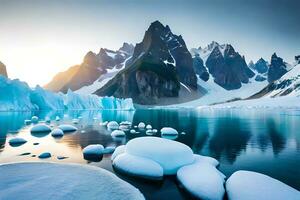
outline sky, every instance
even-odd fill
[[[173,33],[182,36],[189,49],[195,47],[204,47],[212,41],[232,44],[236,50],[246,57],[247,61],[256,60],[263,56],[267,61],[274,52],[288,62],[293,62],[294,56],[300,54],[300,0],[294,0],[162,0],[47,0],[0,0],[0,61],[5,64],[10,78],[17,78],[27,82],[32,86],[38,84],[43,85],[50,81],[57,72],[66,70],[70,66],[81,63],[85,54],[91,50],[97,53],[101,48],[118,49],[123,42],[136,43],[141,41],[146,30],[152,21],[159,20],[165,25],[169,25]]]

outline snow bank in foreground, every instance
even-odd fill
[[[91,166],[74,164],[35,163],[17,163],[13,164],[6,164],[0,165],[0,172],[1,176],[0,187],[1,200],[8,200],[12,199],[17,200],[46,199],[83,199],[120,200],[143,200],[144,198],[140,191],[128,183],[120,179],[113,174],[103,169]]]
[[[277,180],[263,174],[258,173],[249,171],[237,171],[229,177],[229,178],[226,182],[226,188],[229,200],[242,200],[265,199],[280,200],[287,199],[294,199],[292,200],[300,199],[300,192],[293,188]]]
[[[187,190],[194,196],[200,199],[218,200],[222,200],[225,192],[224,186],[224,178],[225,176],[220,173],[214,166],[209,163],[201,162],[202,163],[197,163],[190,165],[185,166],[179,169],[177,173],[177,178],[184,187]]]

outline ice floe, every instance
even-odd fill
[[[122,137],[126,136],[125,132],[121,130],[114,130],[111,134],[112,137]]]
[[[119,126],[118,122],[114,121],[110,121],[109,123],[108,121],[107,127],[108,129],[113,130],[120,128],[119,127]]]
[[[174,128],[169,127],[165,127],[161,129],[161,135],[172,135],[170,136],[178,135],[177,129],[176,131]]]
[[[46,133],[51,132],[51,128],[47,125],[43,124],[36,124],[38,125],[34,125],[30,130],[31,133]]]
[[[39,119],[37,116],[32,116],[31,121],[33,123],[37,123]]]
[[[16,138],[13,138],[9,140],[9,144],[12,146],[19,146],[27,142],[28,141],[24,139],[19,137],[14,137]]]
[[[277,180],[266,175],[255,172],[241,170],[236,172],[232,174],[226,182],[226,189],[229,200],[251,200],[255,199],[270,200],[278,200],[289,199],[293,200],[300,199],[300,192],[293,188]]]
[[[202,162],[184,166],[177,171],[177,178],[187,191],[188,191],[194,196],[200,199],[215,200],[222,200],[225,192],[224,186],[224,178],[221,174],[214,166],[209,163]]]
[[[159,180],[163,178],[163,168],[156,162],[150,159],[142,157],[132,155],[128,154],[125,153],[118,156],[113,160],[113,166],[118,170],[127,174],[133,175],[134,176],[141,177],[149,179]]]
[[[75,164],[67,164],[45,163],[35,162],[37,163],[24,163],[6,164],[0,165],[0,175],[1,173],[0,189],[1,199],[12,199],[16,200],[31,199],[90,199],[113,200],[144,200],[142,193],[137,189],[128,183],[122,180],[112,173],[98,167]]]
[[[57,127],[62,130],[64,132],[70,132],[77,131],[77,128],[75,126],[67,124],[62,124]]]
[[[162,138],[154,137],[138,137],[140,138],[135,138],[129,141],[126,145],[125,152],[123,153],[137,156],[143,158],[147,158],[153,161],[158,163],[162,168],[165,175],[176,174],[177,170],[181,167],[185,165],[190,164],[194,162],[194,157],[193,152],[187,145],[174,141]]]
[[[146,125],[144,124],[146,123],[140,122],[138,125],[139,130],[140,129],[144,129]]]
[[[43,159],[50,158],[52,156],[51,153],[47,152],[43,152],[45,153],[41,153],[38,157],[38,158]]]
[[[57,128],[55,130],[54,128],[51,132],[51,135],[54,137],[61,137],[65,134],[64,133],[61,129]]]

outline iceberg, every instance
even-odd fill
[[[33,199],[90,199],[113,200],[143,200],[145,199],[141,192],[133,186],[117,177],[117,176],[110,172],[101,168],[88,165],[72,164],[65,164],[34,162],[29,163],[22,163],[6,164],[0,165],[0,175],[1,173],[0,189],[1,199],[12,199],[16,200]],[[43,179],[41,182],[41,176]]]
[[[83,149],[83,152],[84,156],[101,156],[103,153],[104,149],[103,145],[97,144],[92,144],[94,145],[89,145]]]
[[[113,130],[118,129],[119,128],[119,124],[115,121],[110,121],[109,123],[108,121],[107,127],[108,129]]]
[[[65,134],[64,133],[61,129],[57,128],[55,130],[54,128],[51,132],[51,135],[54,137],[61,137]]]
[[[64,132],[70,132],[77,131],[77,128],[75,126],[67,124],[62,124],[57,127],[62,130]]]
[[[174,128],[169,127],[165,127],[161,129],[161,135],[172,135],[170,136],[178,135],[177,129],[176,131]]]
[[[43,124],[38,124],[34,126],[30,129],[31,134],[32,133],[42,133],[51,132],[51,128],[47,125]]]
[[[179,142],[174,141],[162,138],[154,137],[143,137],[135,138],[129,141],[126,145],[124,154],[128,154],[136,156],[143,158],[146,158],[150,159],[158,164],[162,167],[164,175],[169,175],[176,174],[177,170],[181,167],[185,165],[192,164],[194,161],[194,155],[192,150],[186,145]]]
[[[9,144],[12,146],[19,146],[27,142],[28,141],[22,138],[16,137],[17,138],[13,138],[9,140]]]
[[[121,155],[116,157],[113,161],[113,165],[118,171],[135,176],[153,180],[161,180],[163,177],[163,168],[156,162],[150,159],[136,156],[128,154],[123,154]]]
[[[81,95],[74,92],[70,90],[68,90],[67,94],[60,93],[62,92],[57,93],[46,90],[39,86],[37,86],[32,90],[26,83],[21,81],[17,79],[11,80],[1,75],[0,76],[0,89],[1,93],[6,94],[0,96],[0,111],[22,111],[45,110],[62,110],[66,109],[71,110],[101,110],[105,109],[124,110],[135,110],[132,99],[120,99],[113,97],[100,97],[96,95]]]
[[[51,153],[47,152],[43,152],[45,153],[41,153],[38,157],[38,158],[43,159],[50,158],[52,156]]]
[[[300,199],[300,192],[293,188],[277,180],[266,175],[255,172],[249,171],[245,171],[241,170],[236,172],[232,174],[226,182],[226,189],[229,200],[241,200],[264,199],[280,200],[284,199]]]
[[[224,178],[225,176],[220,173],[215,167],[209,163],[201,162],[203,163],[197,163],[197,162],[191,165],[184,166],[177,171],[177,178],[187,191],[188,191],[194,196],[200,199],[215,200],[222,200],[225,192],[224,186]],[[258,198],[252,198],[255,199],[260,199]]]
[[[121,130],[114,130],[111,134],[112,137],[122,137],[126,136],[125,132]]]

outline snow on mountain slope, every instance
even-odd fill
[[[267,81],[258,82],[254,80],[254,78],[250,79],[249,83],[245,84],[244,83],[240,89],[232,90],[227,90],[220,86],[214,82],[212,77],[211,76],[207,82],[206,82],[201,79],[198,76],[198,85],[199,85],[207,90],[207,93],[202,97],[196,100],[180,104],[172,105],[168,106],[171,107],[196,107],[205,105],[209,105],[213,104],[220,103],[236,99],[241,99],[246,98],[254,94],[258,91],[259,91],[268,85]]]
[[[79,94],[85,95],[89,94],[93,94],[95,92],[99,89],[103,87],[108,81],[115,77],[115,75],[123,69],[125,68],[126,62],[132,57],[130,56],[122,63],[120,68],[115,67],[111,69],[107,69],[107,72],[99,77],[98,79],[91,84],[87,86],[84,86],[78,90],[74,91],[75,92]]]
[[[267,96],[271,97],[284,96],[293,96],[300,97],[300,64],[298,64],[289,71],[273,84],[275,88],[274,89],[274,90],[266,95]]]

